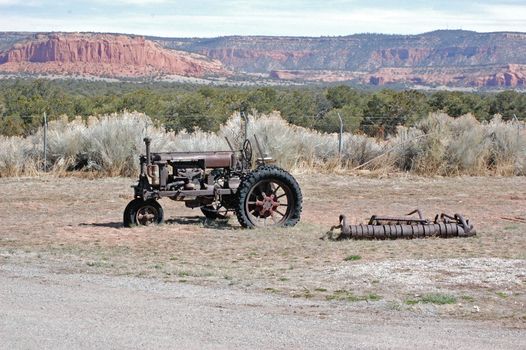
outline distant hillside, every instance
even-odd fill
[[[0,52],[1,52],[8,49],[15,44],[15,43],[25,39],[30,36],[34,34],[33,33],[25,32],[0,32]]]
[[[178,75],[200,77],[214,74],[223,76],[231,74],[217,61],[198,54],[167,49],[162,47],[157,43],[138,36],[115,35],[107,34],[51,33],[53,34],[35,34],[25,37],[14,35],[4,35],[4,48],[0,53],[0,71],[16,73],[37,73],[87,75],[110,77],[134,77],[163,75]]]
[[[308,81],[327,82],[348,81],[369,85],[387,85],[391,84],[437,86],[526,88],[526,33],[499,32],[495,33],[481,33],[457,30],[442,30],[416,35],[362,34],[338,37],[290,37],[236,36],[212,38],[171,38],[149,37],[145,39],[135,36],[86,33],[80,34],[68,34],[0,33],[0,71],[19,72],[60,72],[68,74],[81,73],[110,76],[136,76],[173,74],[200,77],[211,75],[222,76],[234,75],[254,79],[265,77],[279,81]],[[93,55],[86,60],[78,58],[78,52],[88,48],[101,48],[101,53]],[[112,51],[110,57],[105,54],[106,50]],[[130,44],[135,49],[129,51]]]
[[[285,37],[241,36],[206,39],[155,39],[167,47],[201,53],[218,59],[231,67],[249,72],[265,72],[276,69],[291,70],[327,70],[350,71],[368,71],[380,68],[395,67],[465,66],[521,64],[526,64],[526,33],[479,33],[467,31],[437,31],[418,35],[399,35],[363,34],[339,37]]]
[[[417,35],[400,35],[362,34],[339,37],[291,37],[237,36],[206,39],[178,39],[154,38],[164,46],[199,53],[218,60],[233,69],[254,73],[269,73],[277,79],[332,81],[357,80],[366,84],[382,85],[389,83],[440,84],[459,86],[491,86],[522,87],[526,85],[526,33],[480,33],[456,30],[452,31],[443,30]]]

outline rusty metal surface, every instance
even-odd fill
[[[332,227],[330,231],[324,237],[332,240],[349,239],[407,239],[433,237],[447,238],[456,237],[470,237],[476,235],[476,232],[472,225],[461,214],[448,215],[443,213],[435,216],[434,220],[430,220],[424,219],[422,213],[417,209],[406,216],[400,217],[379,216],[373,215],[367,224],[349,225],[345,215],[340,215],[339,219],[340,224]],[[416,213],[418,217],[410,216]]]
[[[152,159],[156,162],[161,162],[165,161],[170,163],[193,162],[197,163],[201,160],[205,168],[228,168],[232,167],[235,161],[235,153],[230,151],[218,151],[214,152],[182,152],[160,153],[152,153]]]
[[[274,165],[265,165],[272,158],[264,157],[259,143],[260,156],[256,161],[252,161],[252,145],[246,137],[241,150],[235,150],[228,139],[230,151],[185,152],[150,152],[151,141],[148,137],[144,139],[146,154],[140,156],[140,176],[134,188],[134,198],[125,209],[123,216],[124,226],[144,225],[150,222],[162,222],[162,208],[157,201],[165,197],[177,201],[184,201],[187,207],[205,209],[203,213],[209,218],[221,217],[214,208],[221,208],[226,212],[235,212],[242,226],[247,227],[258,226],[257,218],[270,218],[272,222],[267,226],[276,225],[294,226],[299,220],[301,209],[301,191],[295,179],[288,172]],[[147,201],[155,204],[160,210],[152,215],[146,206]],[[250,190],[254,195],[240,199],[240,186],[246,192]],[[278,201],[286,195],[287,200]],[[275,218],[278,213],[283,218]],[[285,193],[277,194],[278,189]],[[293,194],[295,200],[290,199]]]

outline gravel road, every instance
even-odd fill
[[[316,349],[324,348],[395,349],[419,348],[476,349],[526,349],[526,334],[525,330],[505,328],[489,323],[424,316],[394,310],[374,312],[363,303],[322,302],[215,287],[207,287],[176,283],[166,283],[153,279],[86,274],[56,274],[40,268],[6,264],[0,266],[0,349],[20,349],[165,348],[210,349],[256,348],[261,349],[289,348]]]

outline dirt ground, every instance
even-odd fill
[[[44,268],[10,265],[3,265],[0,269],[0,348],[7,349],[239,349],[486,349],[523,350],[526,344],[524,329],[497,326],[491,322],[420,316],[410,312],[391,310],[372,313],[360,303],[334,303],[302,298],[291,298],[271,293],[248,292],[229,287],[201,286],[185,283],[166,283],[159,279],[137,277],[79,273],[53,273]]]
[[[301,223],[292,229],[242,230],[233,216],[229,221],[211,222],[204,219],[199,211],[185,208],[183,204],[163,199],[166,223],[155,227],[122,228],[122,210],[131,198],[133,180],[125,178],[87,179],[72,177],[60,178],[49,176],[37,178],[0,179],[0,265],[43,268],[59,273],[151,278],[157,281],[216,287],[338,306],[351,305],[375,313],[400,313],[421,316],[489,321],[500,326],[526,329],[526,224],[502,218],[526,217],[526,177],[490,177],[426,178],[401,175],[394,175],[378,178],[363,176],[296,174],[304,195],[304,209]],[[345,213],[355,222],[363,222],[372,214],[401,215],[419,207],[428,218],[440,212],[464,214],[477,228],[477,237],[458,239],[431,239],[384,241],[350,241],[332,242],[319,239],[331,225],[337,224],[338,214]]]

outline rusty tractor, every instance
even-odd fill
[[[299,221],[302,209],[302,195],[299,185],[292,175],[280,168],[271,164],[272,160],[262,153],[259,143],[255,137],[260,155],[253,163],[252,143],[245,137],[242,150],[235,151],[229,143],[231,151],[151,153],[150,148],[151,139],[144,138],[146,155],[140,156],[140,173],[138,182],[134,187],[134,198],[125,208],[123,216],[124,226],[128,227],[144,225],[159,224],[163,222],[163,209],[159,203],[159,199],[166,197],[176,201],[183,201],[188,208],[200,208],[205,217],[212,220],[225,218],[229,212],[235,212],[239,223],[246,228],[278,226],[293,226]]]

